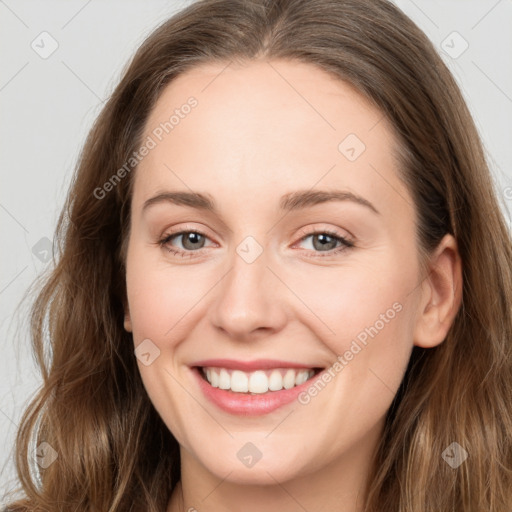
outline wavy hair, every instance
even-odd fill
[[[447,232],[456,238],[463,265],[463,302],[443,343],[433,349],[414,348],[404,379],[388,412],[384,432],[374,458],[366,495],[365,512],[503,512],[512,510],[512,242],[476,128],[456,82],[426,36],[407,16],[387,0],[198,0],[159,26],[137,50],[86,139],[55,233],[55,264],[40,280],[30,316],[31,341],[44,382],[23,414],[16,440],[15,461],[22,496],[10,504],[10,511],[163,512],[180,475],[179,446],[148,398],[137,367],[132,336],[122,328],[126,295],[124,265],[134,169],[100,200],[95,193],[139,147],[145,123],[163,88],[181,73],[203,63],[247,63],[259,59],[284,59],[311,64],[352,85],[385,115],[397,133],[401,163],[398,172],[413,197],[417,216],[417,246],[426,259]],[[34,473],[32,447],[46,441],[58,455],[56,462]],[[442,459],[442,452],[455,441],[469,453],[468,459],[455,470]]]

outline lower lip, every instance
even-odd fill
[[[191,369],[198,381],[199,387],[206,397],[217,406],[224,411],[233,414],[248,416],[254,416],[267,414],[295,400],[301,392],[307,389],[316,379],[320,374],[316,375],[302,384],[289,389],[285,389],[278,391],[270,391],[265,393],[250,395],[252,394],[238,393],[221,389],[211,386],[209,382],[202,377],[201,370],[196,367]]]

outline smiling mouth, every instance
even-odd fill
[[[252,372],[216,367],[197,367],[202,378],[208,382],[212,387],[243,394],[261,394],[269,392],[274,392],[292,388],[303,384],[321,372],[323,368],[300,369],[286,368],[277,368],[265,370],[257,370]]]

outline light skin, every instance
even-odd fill
[[[442,343],[461,303],[461,263],[454,238],[447,234],[430,258],[428,275],[422,274],[415,239],[415,216],[412,197],[398,177],[393,130],[381,113],[347,84],[308,64],[284,61],[257,61],[245,64],[204,64],[179,76],[165,88],[146,124],[145,138],[193,94],[199,103],[143,160],[136,169],[131,208],[131,226],[126,263],[127,300],[125,328],[132,333],[135,347],[148,338],[161,352],[148,367],[138,360],[140,373],[152,403],[180,445],[182,478],[170,499],[167,511],[279,511],[362,510],[363,492],[372,457],[381,436],[385,415],[398,389],[414,345],[430,348]],[[222,411],[202,394],[189,366],[196,360],[226,357],[239,360],[276,359],[327,368],[349,349],[357,335],[377,322],[396,302],[403,307],[306,406],[294,401],[268,414],[246,417]],[[377,211],[351,200],[330,201],[290,211],[279,210],[282,196],[297,191],[346,190],[369,201]],[[164,191],[192,191],[210,195],[218,208],[217,214],[162,200],[143,210],[144,202]],[[355,134],[367,148],[352,162],[337,147],[350,134]],[[264,251],[249,264],[235,250],[250,235]],[[263,454],[256,464],[247,468],[236,454],[249,441]],[[324,249],[319,240],[325,229],[353,242],[354,246],[336,253],[343,243],[332,238]],[[177,235],[162,248],[158,243],[165,235],[189,230],[202,232],[205,236],[187,243],[187,237]],[[180,251],[190,258],[172,254],[168,248]]]

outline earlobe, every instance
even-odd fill
[[[426,348],[431,348],[443,342],[449,330],[460,307],[462,299],[462,265],[455,238],[447,233],[443,238],[433,254],[429,264],[428,273],[422,284],[422,296],[414,333],[414,345]]]
[[[132,332],[131,318],[130,317],[129,313],[126,313],[124,319],[124,327],[127,332]]]
[[[124,320],[124,329],[128,332],[132,332],[132,326],[130,313],[129,308],[129,306],[125,302],[124,309],[125,313]]]

